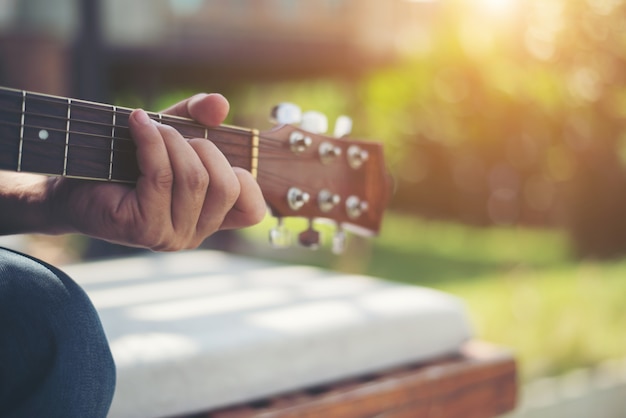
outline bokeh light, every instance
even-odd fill
[[[482,8],[488,13],[496,17],[500,17],[512,13],[514,13],[517,7],[518,0],[473,0],[477,5]]]

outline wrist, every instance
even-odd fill
[[[23,173],[4,173],[0,174],[0,207],[3,215],[0,221],[0,234],[6,235],[24,233],[35,233],[58,234],[67,231],[62,226],[63,222],[55,216],[56,212],[53,207],[54,205],[52,197],[53,183],[54,179],[43,176]]]
[[[41,219],[45,219],[45,224],[40,226],[42,233],[58,235],[59,234],[72,233],[77,231],[71,223],[71,216],[68,211],[68,202],[70,197],[67,192],[67,188],[62,186],[66,179],[59,177],[46,177],[44,183],[40,201],[35,204],[44,214]]]

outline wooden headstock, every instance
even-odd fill
[[[265,198],[273,215],[279,218],[288,217],[329,220],[335,222],[340,229],[344,228],[361,235],[374,235],[379,232],[384,211],[390,197],[390,181],[385,167],[382,147],[380,143],[333,137],[312,133],[294,125],[283,124],[260,134],[259,151],[258,181],[264,191]],[[308,232],[299,236],[303,245],[311,246],[316,244],[315,232]]]

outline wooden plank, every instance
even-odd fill
[[[316,418],[325,417],[358,418],[372,417],[383,418],[462,418],[486,418],[501,415],[513,409],[517,399],[517,386],[516,365],[512,356],[507,352],[484,344],[474,342],[466,345],[459,354],[427,363],[416,364],[385,371],[377,374],[293,392],[266,399],[196,415],[197,418]]]

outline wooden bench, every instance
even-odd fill
[[[480,344],[469,343],[456,355],[430,362],[413,364],[326,385],[308,388],[283,395],[196,415],[195,418],[253,418],[326,417],[363,418],[368,417],[403,418],[430,418],[439,417],[478,418],[495,417],[512,410],[516,404],[517,394],[516,364],[510,353]]]
[[[65,270],[87,290],[102,318],[118,368],[118,382],[110,417],[213,417],[218,418],[273,417],[492,417],[514,408],[516,393],[515,363],[509,353],[476,343],[461,301],[442,292],[360,276],[340,274],[310,267],[284,265],[211,251],[198,251],[164,255],[158,254],[68,266]]]

